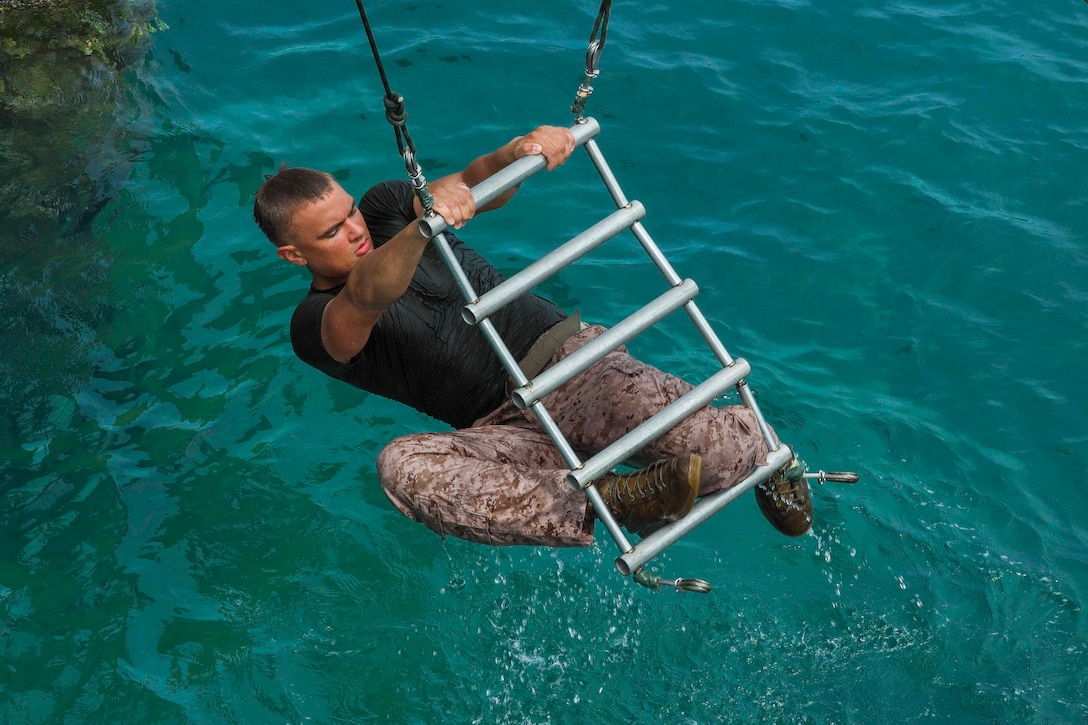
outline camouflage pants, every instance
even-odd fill
[[[378,456],[378,471],[384,491],[397,509],[439,534],[495,545],[587,546],[592,540],[595,519],[584,493],[572,490],[564,479],[569,469],[531,411],[521,411],[510,400],[466,430],[405,436],[391,441]],[[598,451],[692,388],[685,382],[638,361],[621,349],[613,352],[542,400],[571,445],[584,458]],[[637,458],[642,464],[691,451],[703,455],[702,495],[735,485],[766,458],[767,449],[753,414],[742,406],[703,408],[644,449]],[[549,361],[554,364],[605,330],[593,325],[570,337]]]

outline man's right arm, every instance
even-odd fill
[[[344,288],[326,308],[322,320],[322,340],[329,355],[341,363],[347,363],[364,348],[376,323],[386,309],[400,298],[406,290],[429,239],[419,233],[418,224],[414,220],[386,243],[361,257],[350,273]],[[492,152],[476,159],[461,171],[439,179],[429,187],[435,200],[433,208],[451,227],[458,229],[478,211],[469,188],[523,156],[544,155],[549,170],[566,163],[575,146],[574,138],[566,128],[542,126],[524,136],[516,138]],[[479,211],[485,211],[503,206],[516,192],[516,188],[508,191]],[[415,199],[413,208],[420,214],[419,201]]]
[[[321,324],[322,341],[328,354],[338,362],[347,363],[362,350],[380,316],[405,293],[420,259],[430,240],[419,231],[418,220],[413,220],[390,240],[359,258],[350,273],[343,289],[325,308]],[[435,193],[434,209],[451,227],[460,228],[475,212],[475,202],[467,185],[446,185]]]

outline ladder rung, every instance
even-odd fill
[[[645,217],[645,208],[640,202],[634,201],[629,205],[616,211],[514,275],[463,308],[462,315],[469,324],[476,324],[519,297],[558,272]]]
[[[517,407],[524,410],[587,368],[658,322],[669,314],[693,299],[698,293],[698,286],[690,278],[677,285],[615,326],[609,329],[551,367],[547,368],[527,384],[516,389],[510,396]]]
[[[505,192],[517,186],[546,167],[547,161],[543,155],[533,155],[520,158],[472,187],[471,192],[479,209]],[[600,132],[599,123],[594,119],[588,117],[568,128],[575,140],[575,146],[583,146]],[[445,230],[448,226],[442,217],[437,215],[425,216],[419,220],[419,228],[421,233],[428,238],[432,238],[439,233]]]
[[[683,396],[663,408],[654,415],[585,462],[581,468],[570,471],[567,476],[568,483],[574,490],[580,490],[620,463],[632,457],[648,443],[659,437],[695,411],[709,403],[730,387],[736,385],[750,373],[750,366],[743,358],[737,358],[732,365],[722,369]]]
[[[767,464],[758,467],[743,480],[731,488],[713,493],[699,500],[687,516],[653,533],[617,558],[616,563],[618,569],[625,576],[635,572],[647,562],[728,505],[732,503],[750,489],[792,461],[793,451],[787,446],[781,446],[767,454]]]

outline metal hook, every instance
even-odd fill
[[[857,483],[859,479],[858,473],[848,472],[826,472],[821,470],[816,472],[808,472],[802,475],[806,479],[813,479],[822,485],[827,482],[846,483]]]
[[[710,592],[712,588],[710,584],[704,580],[696,578],[680,578],[673,580],[661,580],[661,584],[672,586],[678,591],[687,591],[706,594]]]
[[[635,572],[633,577],[636,582],[654,591],[658,591],[662,585],[674,588],[677,592],[686,591],[708,594],[712,588],[708,582],[695,578],[680,578],[669,580],[663,579],[644,569],[640,569]]]

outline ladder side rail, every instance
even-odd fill
[[[614,517],[601,496],[595,485],[590,485],[584,492],[593,507],[595,515],[605,526],[621,553],[631,551],[633,547],[624,533],[620,525]]]
[[[482,207],[502,194],[520,184],[546,167],[548,161],[541,155],[533,155],[520,158],[472,187],[471,191],[477,206]],[[583,123],[576,123],[569,129],[574,137],[576,147],[586,143],[599,133],[600,127],[595,119],[589,118]],[[449,227],[440,215],[422,217],[419,222],[420,232],[430,239]]]
[[[595,140],[589,139],[584,146],[593,164],[617,206],[626,206],[628,201],[611,168]],[[639,222],[632,226],[632,231],[636,238],[663,275],[669,284],[674,286],[679,283],[679,276],[668,262],[644,226]],[[686,308],[696,327],[715,355],[723,366],[731,365],[733,360],[696,305],[693,303]]]
[[[784,446],[768,453],[767,463],[754,469],[746,478],[731,488],[713,493],[701,498],[687,516],[662,528],[643,539],[632,548],[624,552],[616,561],[617,569],[625,576],[636,571],[653,558],[672,545],[758,484],[789,463],[792,458],[792,451]]]
[[[632,226],[632,232],[654,264],[669,283],[672,284],[674,280],[680,278],[675,270],[665,257],[661,250],[651,237],[646,229],[640,223]]]
[[[463,308],[462,315],[468,324],[476,324],[595,249],[624,230],[629,228],[645,215],[645,208],[640,202],[634,201],[629,206],[618,210],[510,277]]]
[[[685,310],[700,334],[712,352],[722,365],[726,367],[732,364],[733,359],[695,302],[693,301],[685,305]],[[639,221],[632,226],[632,232],[667,280],[676,279],[678,276],[648,232]],[[770,450],[776,450],[781,444],[771,430],[760,409],[749,386],[743,381],[737,387],[742,403],[752,411],[755,416],[762,435]]]
[[[584,146],[594,166],[600,175],[615,203],[619,206],[625,206],[629,203],[597,142],[591,139]],[[675,286],[681,279],[641,222],[636,222],[631,229],[640,244],[670,285]],[[690,303],[686,309],[697,329],[723,367],[732,365],[733,359],[694,302]]]
[[[744,380],[737,387],[738,392],[744,405],[753,412],[769,450],[774,451],[778,450],[781,445],[780,441],[770,428],[764,417],[751,389]]]
[[[517,385],[526,385],[529,381],[490,320],[484,318],[479,327],[508,374],[512,377]],[[537,402],[532,410],[570,468],[577,469],[582,466],[580,459],[543,404]],[[590,486],[585,491],[597,517],[604,525],[621,551],[626,552],[632,548],[618,523],[594,486]],[[439,232],[432,240],[466,300],[476,299],[477,294],[467,276],[456,259],[444,234]]]
[[[578,456],[542,402],[537,402],[531,408],[547,434],[556,446],[567,464],[572,470],[580,468],[582,464]],[[597,518],[603,523],[621,552],[629,552],[632,546],[618,523],[594,486],[590,486],[585,491]],[[488,319],[481,322],[481,329],[495,333],[493,324]]]
[[[616,178],[596,141],[591,138],[583,145],[617,206],[625,206],[628,202]],[[732,364],[732,358],[695,303],[691,302],[685,308],[693,323],[715,356],[723,366],[727,367]],[[632,231],[644,249],[670,284],[675,284],[679,278],[641,222],[632,225]],[[777,450],[781,444],[768,425],[748,385],[744,383],[737,387],[742,403],[751,410],[756,417],[759,428],[770,450]]]
[[[596,141],[591,139],[584,146],[593,164],[616,204],[621,207],[626,206],[628,202],[616,178]],[[679,276],[663,254],[641,222],[637,222],[632,227],[632,232],[638,241],[670,285],[674,286],[679,283]],[[715,356],[724,367],[732,364],[733,359],[696,305],[692,303],[685,307],[690,317],[703,338],[710,347]]]
[[[691,280],[687,280],[680,285],[669,290],[616,325],[610,328],[563,359],[539,373],[529,384],[520,386],[513,391],[511,397],[517,407],[523,409],[550,393],[613,351],[651,327],[698,294],[698,286]]]
[[[627,205],[628,201],[618,181],[604,157],[597,143],[593,139],[589,139],[585,142],[584,147],[598,173],[617,207],[623,207]]]
[[[567,474],[567,482],[572,488],[581,489],[620,463],[631,458],[648,443],[656,439],[697,410],[703,407],[750,373],[750,365],[743,359],[738,357],[733,366],[722,369],[681,397],[661,409],[649,418],[583,463],[582,467]]]
[[[715,356],[724,367],[732,364],[733,359],[695,303],[692,303],[685,308],[699,332]],[[637,223],[632,226],[632,232],[643,248],[667,281],[678,279],[678,274],[664,256],[659,247],[641,223]]]
[[[438,250],[444,262],[454,278],[465,299],[470,300],[477,298],[477,293],[453,253],[449,243],[444,233],[440,232],[430,240]],[[488,324],[480,326],[484,335],[506,371],[516,384],[526,384],[528,380],[524,373],[493,325],[486,321]]]

